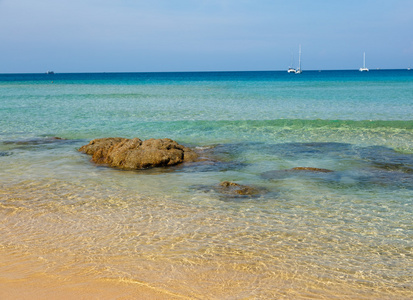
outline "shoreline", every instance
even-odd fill
[[[72,299],[157,299],[161,300],[166,299],[180,300],[185,299],[193,299],[167,290],[155,287],[143,282],[133,281],[127,281],[111,279],[97,279],[90,276],[81,275],[79,276],[66,276],[49,274],[47,270],[48,266],[42,262],[40,257],[35,261],[22,255],[17,256],[0,251],[0,299],[17,299],[21,300],[52,299],[60,299],[58,300]]]
[[[115,283],[102,281],[71,281],[54,279],[44,275],[35,279],[27,280],[5,281],[0,279],[0,298],[5,299],[34,300],[39,299],[58,299],[62,300],[69,299],[155,299],[161,300],[172,299],[180,300],[185,299],[193,299],[193,298],[174,294],[165,290],[161,290],[142,284]]]
[[[101,280],[84,277],[68,277],[63,278],[43,273],[39,273],[35,276],[27,278],[11,279],[0,278],[0,299],[7,299],[31,300],[54,299],[64,300],[79,299],[94,299],[105,300],[113,299],[124,300],[128,299],[157,300],[178,300],[201,299],[248,299],[252,298],[277,299],[363,299],[385,299],[404,300],[411,299],[408,290],[403,291],[390,286],[384,293],[383,289],[377,289],[372,286],[369,290],[365,287],[360,289],[351,289],[347,286],[334,283],[328,290],[320,291],[300,280],[281,280],[277,283],[274,282],[274,287],[270,292],[269,290],[251,294],[249,290],[241,290],[237,293],[229,293],[225,290],[234,288],[225,283],[212,289],[214,292],[209,291],[204,294],[194,294],[193,289],[197,286],[192,286],[187,281],[187,295],[169,291],[164,288],[157,288],[147,283],[131,280],[113,279]],[[9,275],[3,273],[2,276]]]

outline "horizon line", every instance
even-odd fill
[[[241,70],[243,71],[237,70],[238,71],[232,70],[222,70],[186,71],[97,71],[75,72],[56,72],[52,71],[52,74],[47,73],[51,71],[41,72],[16,72],[0,73],[0,75],[7,75],[28,74],[26,75],[33,74],[42,74],[46,75],[64,74],[114,74],[137,73],[231,73],[254,72],[288,72],[282,69],[283,70]],[[303,72],[307,72],[340,71],[359,71],[359,69],[310,69],[308,70],[304,69]],[[396,69],[388,68],[378,68],[368,69],[371,71],[379,71],[402,70],[410,70],[410,66],[405,68],[394,68]]]

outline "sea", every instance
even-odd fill
[[[413,299],[413,70],[372,70],[368,72],[346,71],[305,71],[301,74],[289,74],[285,71],[225,72],[0,74],[0,284],[1,288],[30,287],[32,295],[57,295],[64,288],[86,298],[93,286],[111,290],[114,299],[128,289],[130,299],[140,299],[138,287],[152,292],[159,299]],[[204,160],[170,167],[126,171],[95,164],[79,148],[94,139],[105,137],[170,138],[202,154]],[[257,193],[246,195],[225,192],[220,184],[225,181],[257,189]]]

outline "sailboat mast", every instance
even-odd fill
[[[363,52],[363,68],[365,68],[365,52]]]
[[[359,69],[359,71],[364,72],[370,71],[368,70],[370,69],[366,68],[365,63],[365,52],[363,52],[363,67]]]
[[[301,72],[301,45],[299,45],[299,69]]]

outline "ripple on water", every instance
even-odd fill
[[[280,296],[292,289],[304,292],[310,286],[315,295],[335,296],[365,294],[376,297],[382,295],[406,297],[413,294],[409,271],[412,266],[411,243],[405,236],[413,233],[408,212],[400,213],[396,221],[393,208],[377,205],[377,201],[371,203],[362,197],[345,196],[323,189],[322,195],[317,191],[291,190],[282,193],[271,201],[223,202],[209,194],[205,196],[191,192],[184,197],[182,193],[151,197],[113,183],[106,186],[96,186],[93,182],[71,183],[49,180],[43,182],[29,181],[2,188],[1,212],[3,226],[2,245],[12,252],[25,254],[31,257],[42,257],[42,268],[60,276],[90,276],[94,278],[105,278],[142,281],[187,295],[206,295],[226,298],[233,294],[264,297]],[[392,226],[398,226],[398,237],[391,234]]]

